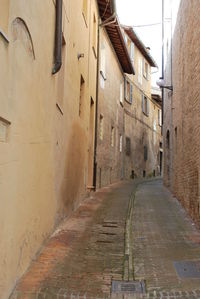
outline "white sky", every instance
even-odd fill
[[[121,24],[125,25],[136,26],[152,24],[156,23],[160,23],[160,25],[141,27],[134,27],[134,29],[146,46],[151,48],[151,54],[157,63],[159,67],[159,72],[152,76],[152,83],[154,86],[156,81],[161,75],[162,50],[162,24],[161,26],[162,18],[162,0],[116,0],[117,7],[117,11]],[[180,0],[173,0],[173,11],[175,15],[178,7]],[[153,73],[156,69],[152,69]],[[169,1],[171,4],[171,0],[166,0]]]

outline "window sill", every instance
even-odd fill
[[[0,35],[4,40],[5,41],[8,43],[10,42],[7,36],[0,27]]]
[[[123,108],[124,106],[124,102],[122,101],[120,101],[120,104]]]
[[[144,112],[143,113],[146,117],[150,117],[148,116],[150,115]]]
[[[131,103],[126,97],[125,100],[128,104],[132,105],[132,101]]]
[[[92,46],[93,52],[96,59],[97,59],[97,55],[96,50],[94,46]]]
[[[107,79],[103,71],[100,70],[100,73],[102,77],[104,80],[105,82]]]
[[[61,107],[57,102],[56,105],[56,106],[59,112],[63,115],[64,115],[64,113]]]
[[[84,13],[82,12],[83,17],[86,27],[87,28],[88,28],[87,19]]]

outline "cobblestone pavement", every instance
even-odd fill
[[[32,264],[30,268],[20,281],[11,297],[13,299],[52,299],[56,298],[63,299],[84,299],[99,298],[122,299],[200,299],[200,278],[180,278],[175,269],[174,262],[190,261],[197,262],[197,271],[200,276],[200,233],[179,203],[162,185],[162,180],[144,181],[136,189],[136,185],[140,182],[126,182],[113,185],[94,193],[92,197],[84,201],[77,211],[55,232],[46,245],[39,256]],[[144,280],[147,290],[146,294],[111,293],[111,281],[133,279],[137,281]]]
[[[100,190],[92,195],[92,197],[84,201],[78,209],[54,234],[43,249],[40,255],[32,264],[29,270],[19,282],[11,298],[23,299],[24,298],[65,298],[69,295],[71,299],[92,296],[97,296],[102,297],[110,295],[111,285],[111,279],[122,280],[124,273],[125,225],[131,194],[135,188],[135,183],[131,181],[129,182],[121,182]],[[77,297],[72,294],[78,294]]]
[[[186,214],[184,210],[179,203],[162,185],[162,180],[157,180],[140,185],[136,193],[133,212],[133,245],[134,267],[135,280],[145,280],[149,293],[147,297],[152,298],[200,298],[200,277],[191,279],[187,278],[181,279],[177,273],[174,266],[174,262],[189,261],[197,261],[200,275],[200,232],[196,229],[194,224]]]

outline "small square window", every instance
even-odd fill
[[[149,99],[144,95],[142,95],[142,109],[143,113],[147,116],[149,116]]]
[[[133,86],[126,78],[125,81],[125,97],[126,101],[130,103],[131,104],[132,104],[133,98]]]

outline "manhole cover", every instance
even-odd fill
[[[200,278],[200,261],[178,261],[174,262],[174,266],[179,277],[182,278]]]
[[[112,293],[124,293],[133,294],[138,293],[136,294],[141,294],[145,293],[145,285],[143,281],[112,281]]]

